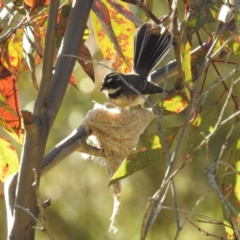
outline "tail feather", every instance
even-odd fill
[[[149,31],[154,27],[153,24],[149,23],[144,23],[144,24],[140,26],[137,30],[135,34],[134,41],[134,62],[133,71],[143,77],[147,77],[151,71],[156,65],[164,56],[166,54],[170,47],[171,41],[171,36],[166,30],[164,33],[154,34]]]

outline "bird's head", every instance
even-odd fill
[[[109,94],[113,94],[122,89],[122,82],[119,74],[117,73],[109,73],[104,77],[102,81],[102,85],[100,91],[105,91],[109,93]]]

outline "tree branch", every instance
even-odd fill
[[[52,82],[49,93],[46,103],[48,107],[47,109],[47,113],[49,117],[49,126],[51,126],[57,114],[59,108],[61,104],[66,91],[67,86],[75,64],[76,60],[75,58],[67,58],[61,55],[62,54],[78,55],[82,39],[93,0],[87,0],[89,1],[82,0],[78,0],[72,8],[68,21],[67,28],[64,37],[63,43],[56,64]]]
[[[44,60],[43,76],[45,74],[44,70],[48,71],[42,80],[41,87],[35,106],[34,115],[29,117],[29,113],[22,112],[23,116],[26,133],[25,132],[24,147],[22,153],[16,191],[16,199],[14,204],[13,221],[12,227],[9,231],[8,239],[12,240],[21,239],[33,240],[35,232],[33,227],[36,225],[36,220],[39,213],[35,191],[32,185],[34,181],[33,169],[36,169],[37,176],[40,177],[41,168],[47,140],[50,128],[53,123],[62,102],[67,86],[71,74],[76,60],[69,58],[67,62],[65,58],[61,56],[57,61],[56,68],[49,91],[48,91],[52,69],[52,65],[47,66],[47,63],[52,63],[52,60],[47,59],[48,57],[52,58],[48,52]],[[88,1],[79,0],[73,4],[68,23],[64,39],[63,49],[62,52],[78,55],[82,38],[93,0]],[[46,38],[48,39],[48,47],[52,47],[54,34],[50,31],[53,27],[52,23],[49,21],[50,26],[49,26]],[[51,1],[50,12],[54,16],[50,16],[49,19],[55,19],[56,9],[55,1]],[[47,101],[41,98],[46,97]],[[38,178],[36,182],[40,182]],[[35,215],[35,219],[31,217]]]
[[[87,137],[91,135],[91,134],[90,130],[83,125],[81,125],[76,129],[66,138],[58,144],[48,153],[44,156],[42,167],[42,175],[46,173],[50,170],[56,165],[63,160],[68,156],[74,152],[77,151],[89,154],[93,156],[99,156],[104,157],[105,155],[103,151],[102,150],[87,144],[86,141]]]
[[[48,22],[46,38],[44,52],[44,54],[42,72],[42,77],[39,90],[35,104],[34,109],[34,115],[40,115],[43,113],[42,109],[46,107],[44,106],[51,82],[52,76],[53,60],[55,45],[55,31],[57,20],[58,11],[59,5],[59,0],[55,1],[50,1],[50,6]]]
[[[38,210],[35,192],[32,186],[34,180],[33,171],[34,167],[39,173],[41,169],[41,164],[45,149],[48,134],[48,130],[45,124],[40,124],[40,119],[35,116],[33,124],[27,125],[25,123],[25,130],[26,130],[24,142],[24,147],[22,153],[20,164],[20,170],[18,175],[18,179],[16,193],[16,198],[14,206],[14,222],[11,230],[9,233],[9,239],[13,240],[18,239],[27,239],[29,240],[34,239],[34,230],[33,228],[36,224],[35,220],[32,218],[28,212],[31,212],[32,215],[37,216],[38,214]],[[15,206],[21,206],[29,211],[24,211],[20,208]]]

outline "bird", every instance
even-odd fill
[[[150,94],[162,93],[163,89],[149,80],[149,75],[153,69],[160,61],[166,55],[170,48],[172,39],[171,35],[168,30],[164,27],[159,27],[159,32],[153,31],[155,29],[154,24],[150,22],[146,22],[136,29],[134,37],[134,48],[133,65],[132,72],[125,74],[116,72],[112,72],[108,74],[104,77],[102,81],[102,85],[100,91],[103,91],[106,95],[110,102],[117,106],[122,108],[126,108],[138,105],[142,106],[146,100],[140,95],[142,95],[146,98]]]

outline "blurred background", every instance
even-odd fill
[[[112,188],[108,187],[109,177],[107,170],[90,160],[84,160],[80,153],[74,153],[41,178],[40,193],[43,201],[50,198],[51,206],[47,208],[45,213],[48,218],[49,229],[54,238],[60,240],[77,240],[81,239],[92,240],[124,240],[128,239],[135,240],[140,239],[140,231],[144,213],[149,199],[159,188],[167,167],[166,161],[156,163],[148,168],[137,172],[122,181],[121,203],[115,226],[119,229],[116,234],[108,232],[113,205]],[[73,75],[79,80],[78,85],[79,91],[69,85],[66,95],[56,120],[51,131],[47,147],[47,152],[59,142],[70,134],[81,122],[88,111],[94,106],[94,102],[103,103],[107,101],[103,93],[99,92],[102,77],[110,71],[100,65],[94,65],[96,82],[95,86],[77,63]],[[180,225],[200,198],[208,191],[208,182],[204,171],[208,161],[213,162],[217,157],[224,140],[227,131],[223,130],[208,143],[211,151],[207,157],[205,151],[201,152],[191,165],[187,166],[175,179],[178,206],[180,210]],[[149,234],[148,239],[152,240],[167,239],[173,239],[176,231],[176,226],[174,212],[172,208],[174,203],[170,193],[163,205],[169,208],[162,210]],[[222,222],[221,203],[214,190],[209,190],[205,200],[198,205],[196,211],[202,214]],[[19,82],[21,109],[32,110],[37,92],[32,86],[29,73],[23,73]],[[198,228],[186,222],[178,239],[184,240],[189,239],[212,239],[203,234]],[[224,229],[221,224],[200,223],[194,219],[203,219],[198,216],[192,216],[191,221],[209,233],[225,237]],[[185,111],[177,115],[164,116],[162,120],[162,127],[181,126],[184,119]],[[110,66],[108,62],[103,60],[92,31],[87,43],[92,54],[94,60],[100,61]],[[4,198],[0,197],[0,220],[1,224],[0,239],[6,239],[6,215]],[[153,1],[153,12],[157,17],[168,13],[168,7],[165,1]],[[157,120],[153,120],[142,136],[140,142],[148,135],[157,131]],[[36,240],[44,240],[49,239],[41,230],[36,230]],[[182,2],[179,1],[179,18],[182,22],[184,10]],[[144,14],[136,8],[131,6],[132,10],[144,21]],[[207,78],[217,79],[215,72],[210,70]],[[220,86],[210,93],[214,96],[222,91]],[[210,106],[216,98],[207,97],[206,104]],[[21,147],[18,143],[12,142],[18,151],[20,157]],[[210,32],[216,27],[213,23],[206,25]],[[230,71],[233,67],[225,65],[223,74]],[[41,66],[37,66],[38,79],[41,79]],[[207,36],[204,32],[200,31],[202,39],[207,41]],[[168,89],[174,82],[174,78],[168,80]],[[193,38],[193,48],[199,44]],[[88,23],[91,30],[91,19]],[[170,150],[174,151],[175,143]],[[0,135],[6,134],[1,130]],[[221,109],[221,103],[217,106]],[[229,109],[234,108],[230,104]]]

